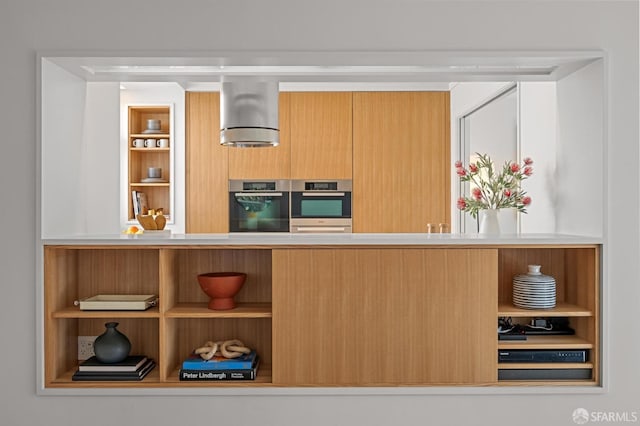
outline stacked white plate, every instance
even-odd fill
[[[513,278],[513,304],[517,307],[527,309],[547,309],[555,307],[556,303],[556,283],[554,278],[547,275],[543,275],[540,271],[541,265],[528,265],[529,271],[527,274],[518,275]]]

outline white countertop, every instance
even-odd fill
[[[347,246],[376,245],[523,245],[534,244],[538,245],[603,244],[603,238],[597,237],[551,234],[489,235],[467,234],[390,233],[386,234],[308,234],[270,233],[240,233],[236,234],[173,234],[169,236],[131,235],[93,235],[61,236],[42,239],[42,244],[47,245],[159,245],[175,246],[186,245],[292,246],[306,246],[343,245]]]

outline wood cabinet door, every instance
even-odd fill
[[[410,385],[495,383],[497,379],[497,341],[496,334],[498,270],[497,263],[497,250],[489,249],[274,249],[272,253],[273,333],[273,383],[279,385]]]
[[[228,180],[228,148],[220,145],[220,117],[219,92],[186,92],[186,170],[185,197],[186,233],[229,233]]]
[[[352,179],[352,92],[291,92],[291,178],[296,179]]]
[[[290,106],[289,93],[285,92],[281,92],[279,96],[279,145],[275,147],[253,148],[229,148],[229,179],[289,179],[291,170],[290,133]]]
[[[426,223],[450,223],[450,151],[449,92],[355,92],[353,96],[353,232],[426,232]]]

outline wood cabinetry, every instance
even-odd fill
[[[543,246],[317,246],[266,246],[166,245],[155,244],[142,246],[44,246],[44,386],[48,388],[121,387],[328,386],[395,386],[474,385],[478,386],[561,385],[600,385],[599,245]],[[70,379],[77,366],[77,336],[96,336],[103,332],[105,322],[120,322],[119,329],[132,341],[132,352],[152,357],[158,365],[142,382],[75,382]],[[182,360],[195,348],[207,341],[237,338],[256,349],[263,360],[256,380],[239,382],[179,382],[178,373]],[[514,308],[511,298],[513,276],[525,271],[528,264],[542,264],[544,272],[557,278],[557,305],[554,309],[530,310]],[[525,341],[498,341],[496,330],[497,318],[506,316],[525,321],[537,317],[568,317],[575,336],[531,336]],[[236,271],[248,273],[247,281],[236,298],[238,308],[227,311],[208,310],[206,297],[197,284],[198,273]],[[496,362],[498,349],[588,349],[589,359],[587,363],[505,364]],[[98,294],[158,294],[160,304],[145,311],[81,311],[73,301]],[[590,371],[590,378],[582,380],[499,380],[499,372],[508,369],[580,369]]]
[[[352,179],[352,92],[293,92],[289,94],[291,98],[291,179]]]
[[[140,207],[156,209],[162,208],[169,221],[173,222],[173,149],[174,141],[172,128],[173,118],[173,105],[148,105],[144,106],[128,106],[128,191],[127,195],[128,205],[127,221],[135,221],[133,193],[143,193],[146,200],[146,205]],[[160,130],[150,132],[147,128],[147,120],[160,120]],[[149,178],[148,173],[148,168],[161,168],[161,176],[157,178]],[[160,146],[159,140],[166,140],[166,145]]]
[[[485,384],[496,382],[495,310],[497,303],[497,254],[496,250],[462,249],[315,249],[273,250],[274,313],[274,347],[296,349],[282,352],[274,360],[274,383],[288,385],[386,385],[409,384]]]
[[[219,93],[187,92],[186,212],[186,233],[228,233],[228,179],[353,179],[353,232],[425,232],[427,223],[448,223],[450,219],[450,173],[449,92],[284,92],[280,94],[280,146],[256,150],[219,147]]]
[[[290,114],[290,94],[286,92],[281,92],[279,96],[279,145],[275,147],[257,148],[231,148],[229,151],[229,179],[289,179],[291,175],[291,159],[290,126],[291,121]]]
[[[215,92],[186,92],[186,186],[185,190],[186,218],[186,233],[229,233],[228,182],[228,162],[229,148],[220,145],[219,139],[220,127],[220,116],[219,93]]]
[[[450,153],[449,92],[359,92],[353,94],[353,232],[425,232],[427,223],[448,223],[450,219]]]

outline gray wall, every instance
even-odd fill
[[[0,54],[1,143],[0,168],[1,214],[0,291],[3,349],[0,353],[0,424],[5,425],[111,425],[116,424],[163,425],[203,423],[281,425],[369,424],[413,424],[572,425],[571,414],[577,406],[596,411],[640,412],[640,372],[640,341],[636,314],[640,300],[638,209],[638,2],[471,2],[457,4],[410,0],[328,1],[318,2],[276,0],[269,2],[243,0],[210,2],[199,0],[171,1],[126,1],[90,2],[78,0],[3,0],[0,4]],[[464,395],[464,389],[457,395],[408,396],[170,397],[41,397],[35,396],[35,245],[36,115],[36,49],[102,50],[228,50],[251,49],[286,50],[503,49],[507,50],[604,49],[609,54],[607,111],[609,118],[607,156],[608,171],[606,233],[608,239],[605,299],[607,310],[604,326],[608,391],[601,394],[531,395]]]

